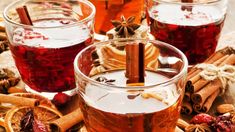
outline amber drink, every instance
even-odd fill
[[[165,43],[158,41],[136,40],[127,39],[125,40],[115,40],[98,43],[83,50],[79,53],[75,59],[74,65],[75,69],[76,82],[79,88],[80,106],[83,113],[85,124],[89,132],[94,132],[98,131],[107,132],[121,132],[125,131],[132,132],[146,132],[165,131],[174,132],[177,120],[179,116],[181,106],[182,96],[184,92],[185,79],[187,71],[187,59],[179,50]],[[145,63],[144,67],[145,71],[144,80],[144,84],[142,83],[131,85],[128,83],[127,72],[125,65],[129,63],[125,61],[127,45],[142,43],[146,45],[144,49],[145,53],[144,57]],[[121,43],[124,48],[120,49],[114,46]],[[108,54],[113,54],[112,58],[107,57]],[[157,67],[153,67],[153,63],[157,63]],[[147,60],[152,57],[152,61]]]
[[[95,5],[96,9],[95,26],[95,32],[99,34],[107,34],[105,33],[113,28],[113,27],[111,23],[111,20],[118,20],[120,19],[122,15],[126,17],[127,18],[131,16],[135,16],[136,18],[136,23],[140,23],[143,18],[145,17],[143,7],[144,9],[144,0],[88,0],[90,1]]]

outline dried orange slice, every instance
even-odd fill
[[[49,131],[49,127],[48,123],[61,117],[62,117],[62,114],[58,111],[49,107],[41,105],[42,106],[33,107],[25,106],[21,107],[17,107],[13,108],[7,112],[6,116],[5,117],[5,127],[8,132],[18,132],[22,129],[21,128],[20,124],[22,119],[26,114],[28,112],[32,110],[35,117],[45,125]]]
[[[48,99],[47,98],[37,94],[29,93],[14,93],[10,95],[12,95],[17,96],[30,98],[34,98],[40,100],[40,105],[42,105],[50,107],[54,109],[57,109],[53,103]]]
[[[2,118],[0,118],[0,126],[4,127],[4,119]]]

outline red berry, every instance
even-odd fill
[[[64,105],[69,101],[71,97],[68,95],[64,93],[60,92],[58,93],[54,96],[54,97],[52,101],[56,106],[60,106]]]
[[[198,124],[205,123],[209,125],[213,123],[215,120],[216,119],[212,116],[207,114],[202,113],[197,115],[196,115],[191,119],[190,123],[194,124]]]

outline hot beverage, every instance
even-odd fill
[[[76,2],[66,1],[56,1],[46,0],[42,1],[26,0],[22,0],[20,1],[16,1],[11,4],[5,9],[3,14],[6,25],[6,30],[10,44],[9,46],[17,68],[23,81],[26,85],[25,89],[29,92],[37,93],[52,99],[57,92],[65,92],[66,94],[73,95],[76,87],[75,83],[74,74],[73,61],[77,53],[78,53],[87,46],[93,44],[95,7],[89,1],[77,0]]]
[[[196,64],[202,62],[207,58],[213,53],[215,52],[222,28],[224,23],[225,15],[224,11],[221,11],[221,9],[213,6],[196,4],[189,9],[183,9],[181,4],[167,4],[161,3],[152,6],[148,8],[148,16],[151,34],[158,40],[171,44],[178,48],[185,53],[188,59],[190,64]]]
[[[187,60],[183,53],[171,46],[159,41],[138,40],[130,39],[125,40],[121,39],[102,42],[91,46],[81,51],[76,57],[74,63],[76,84],[78,85],[79,104],[83,114],[85,125],[88,131],[89,132],[95,132],[99,131],[106,132],[121,132],[125,131],[132,132],[152,132],[161,131],[174,132],[179,115],[182,99],[184,92],[184,88],[187,69]],[[121,45],[122,48],[116,47]]]
[[[88,99],[85,98],[81,99],[81,109],[84,114],[84,120],[87,128],[89,132],[95,132],[99,131],[106,132],[123,132],[123,130],[130,132],[138,131],[141,132],[148,132],[165,131],[174,132],[177,120],[179,116],[179,112],[181,103],[181,98],[180,94],[181,92],[177,86],[173,84],[165,87],[159,87],[154,91],[141,91],[141,90],[126,92],[111,92],[107,93],[105,90],[99,89],[93,86],[88,84],[85,89],[86,95],[81,95],[88,98],[93,98],[90,100],[95,100],[94,103]],[[92,77],[95,80],[100,77],[105,78],[109,80],[113,80],[112,85],[121,86],[125,86],[126,82],[125,71],[121,70],[122,71],[112,71],[100,74]],[[162,75],[148,71],[146,74],[146,85],[149,85],[166,81],[168,78]],[[163,100],[159,100],[154,98],[145,98],[143,94],[149,94],[147,93],[159,95],[159,96]],[[128,91],[124,89],[120,90]]]
[[[92,39],[89,33],[89,31],[85,25],[80,25],[65,29],[61,28],[43,30],[32,30],[16,29],[13,33],[13,42],[10,46],[16,65],[19,71],[24,82],[31,88],[37,91],[42,92],[59,92],[69,90],[75,88],[74,72],[73,67],[73,61],[77,53],[91,43]],[[48,20],[38,20],[34,22],[34,26],[44,27],[55,26],[63,26],[67,24],[71,24],[77,22],[72,20],[60,19],[52,19]]]

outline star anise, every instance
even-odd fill
[[[191,124],[185,128],[185,131],[188,132],[212,132],[208,125],[205,123],[201,123],[203,124]]]
[[[117,20],[111,20],[112,25],[115,27],[115,30],[119,36],[126,38],[130,36],[135,34],[135,30],[139,28],[141,26],[138,24],[134,23],[135,18],[136,17],[132,16],[127,19],[126,20],[124,16],[121,16],[121,21]]]

